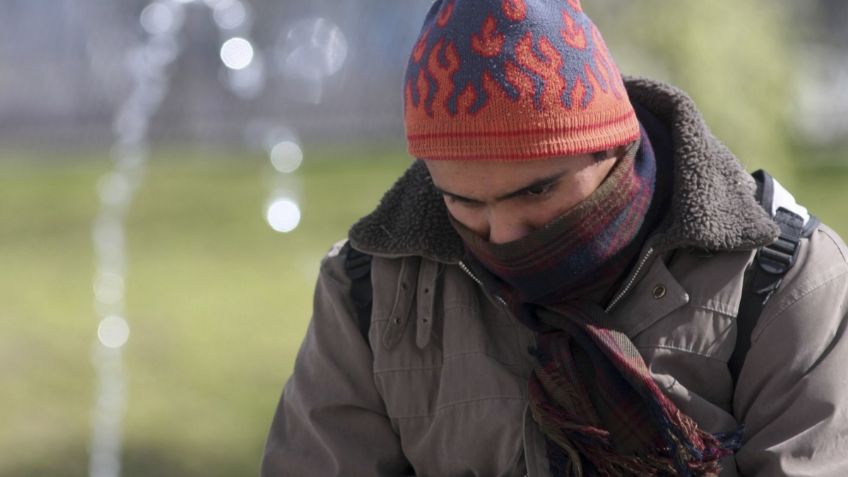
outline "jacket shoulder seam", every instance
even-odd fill
[[[785,305],[773,314],[762,319],[762,326],[755,334],[751,339],[752,343],[757,341],[764,331],[768,329],[779,317],[814,293],[841,278],[848,276],[848,269],[846,269],[841,272],[819,283],[803,293],[796,298]]]
[[[844,263],[848,264],[848,258],[846,255],[845,245],[842,241],[837,239],[832,231],[826,228],[820,227],[817,230],[825,235],[829,239],[839,252],[842,258]]]

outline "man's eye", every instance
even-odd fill
[[[543,196],[552,191],[554,187],[554,184],[546,184],[542,185],[532,186],[524,191],[524,195],[530,197],[538,197]]]

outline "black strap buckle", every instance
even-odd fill
[[[783,276],[795,263],[800,249],[800,242],[803,235],[804,223],[803,218],[796,214],[783,208],[779,208],[774,218],[780,229],[780,235],[774,242],[759,249],[755,261],[760,270],[773,277],[772,279],[758,280],[755,290],[758,295],[765,295],[762,304],[766,303],[781,284]]]

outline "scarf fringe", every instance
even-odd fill
[[[548,457],[553,475],[562,476],[600,476],[621,477],[625,476],[694,477],[717,477],[721,470],[719,459],[732,453],[738,446],[740,432],[726,433],[731,439],[718,439],[719,435],[714,436],[699,430],[699,438],[710,444],[698,450],[689,443],[678,442],[674,451],[668,448],[660,449],[650,455],[624,455],[615,451],[607,436],[602,438],[596,430],[590,434],[578,432],[568,437],[560,433],[549,433],[548,438],[555,446],[548,445]]]
[[[635,351],[629,347],[608,349],[603,354],[612,360],[646,411],[647,422],[638,425],[636,432],[644,436],[638,452],[622,452],[610,431],[604,428],[601,420],[587,395],[590,391],[583,386],[570,349],[570,339],[581,340],[580,336],[592,337],[591,341],[606,347],[620,341],[609,339],[605,331],[587,325],[581,332],[569,327],[570,331],[559,331],[541,338],[534,352],[540,363],[530,380],[531,411],[534,418],[549,441],[549,458],[553,475],[576,476],[642,476],[646,475],[696,477],[715,477],[720,473],[719,459],[734,453],[741,445],[742,428],[730,433],[710,434],[701,429],[695,421],[683,413],[659,388],[649,376],[643,362],[637,360],[635,365],[623,357]],[[558,339],[570,335],[567,341]],[[612,358],[607,352],[614,352]]]

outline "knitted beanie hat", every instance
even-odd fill
[[[638,122],[623,85],[620,74],[598,30],[582,10],[579,0],[437,0],[429,12],[410,58],[404,85],[406,130],[409,154],[417,158],[440,159],[521,160],[565,156],[602,151],[636,140],[640,134]]]

